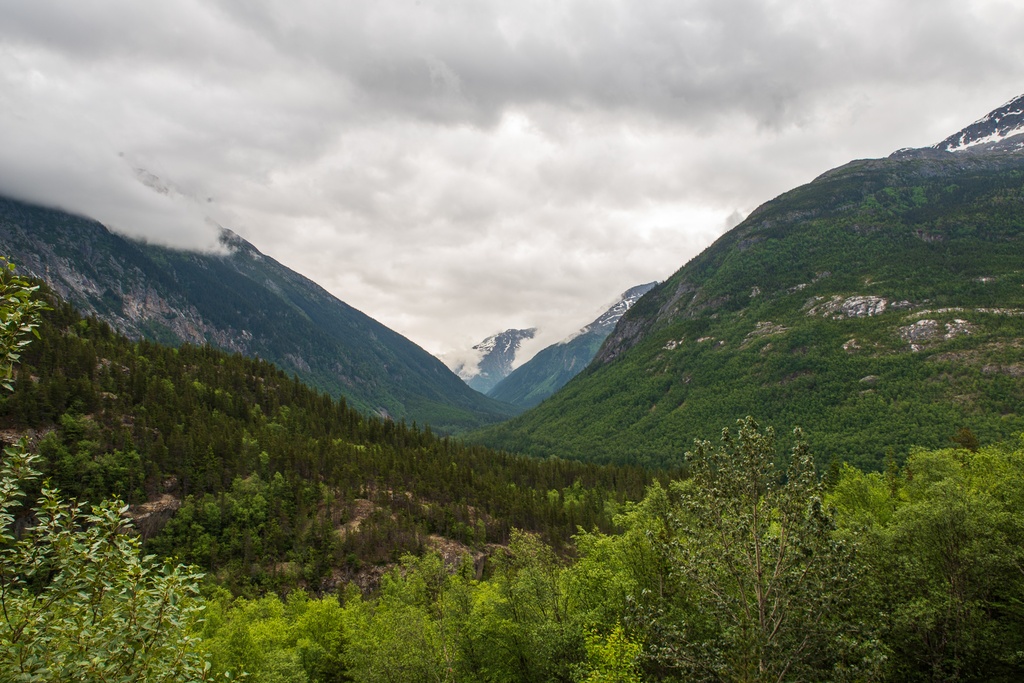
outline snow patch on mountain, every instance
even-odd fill
[[[601,316],[585,328],[586,332],[593,331],[611,332],[626,312],[645,294],[656,286],[658,282],[652,282],[633,287],[622,294],[620,300],[613,305]]]
[[[611,305],[596,319],[559,343],[566,344],[578,337],[592,332],[596,332],[606,335],[610,334],[623,316],[641,297],[655,287],[659,283],[655,281],[630,288],[620,296],[619,300]]]
[[[972,149],[998,147],[999,151],[1011,151],[1024,149],[1024,138],[1014,141],[1004,150],[1003,142],[1024,134],[1024,94],[994,110],[984,117],[935,145],[935,149],[953,152],[961,152]]]
[[[512,372],[515,365],[516,356],[523,341],[533,338],[537,331],[535,327],[526,329],[511,329],[490,336],[467,351],[446,353],[441,359],[454,372],[470,386],[478,391],[485,393]]]
[[[438,356],[448,367],[470,386],[485,394],[515,370],[527,363],[543,348],[547,348],[543,339],[536,339],[537,328],[512,329],[490,336],[470,349],[447,352]],[[659,283],[653,282],[630,288],[593,321],[565,339],[552,346],[559,346],[568,344],[578,337],[589,334],[599,334],[602,338],[610,334],[624,314],[645,294]]]

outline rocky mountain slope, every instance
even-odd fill
[[[969,149],[977,152],[1012,151],[1024,149],[1024,94],[991,112],[986,116],[933,146],[934,149],[951,152],[961,152]]]
[[[523,341],[534,337],[537,328],[510,329],[491,336],[472,347],[473,360],[469,362],[461,361],[453,369],[469,386],[481,393],[486,394],[511,373],[515,359]]]
[[[594,357],[603,342],[612,332],[620,319],[632,305],[657,284],[652,282],[634,287],[626,291],[615,304],[571,338],[545,348],[524,364],[514,370],[486,394],[492,398],[524,408],[533,407],[557,391],[586,367]]]
[[[3,251],[26,273],[44,280],[53,290],[87,314],[101,318],[126,335],[176,345],[184,343],[205,344],[269,360],[314,387],[345,398],[354,408],[377,415],[429,424],[437,431],[457,431],[502,419],[515,411],[470,389],[437,359],[404,337],[334,297],[313,282],[260,253],[255,247],[229,231],[222,232],[223,255],[177,251],[129,240],[110,232],[97,222],[52,209],[0,198],[0,243]]]
[[[583,374],[533,411],[478,435],[485,444],[542,455],[661,464],[677,463],[694,438],[713,438],[717,431],[748,413],[784,432],[803,425],[818,456],[878,468],[891,446],[899,459],[912,445],[943,446],[964,429],[985,443],[1024,431],[1024,151],[1020,150],[1014,102],[947,139],[957,151],[936,148],[900,151],[885,159],[853,161],[763,205],[632,307]]]

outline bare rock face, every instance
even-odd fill
[[[170,493],[163,493],[157,498],[142,504],[129,507],[127,514],[134,524],[135,528],[144,539],[150,538],[160,531],[163,527],[181,506],[181,499]]]
[[[614,332],[606,340],[595,358],[596,362],[609,363],[631,348],[643,338],[650,328],[651,320],[633,320],[626,318],[619,324]]]
[[[909,343],[911,351],[915,352],[920,351],[930,342],[934,342],[941,338],[941,334],[938,321],[931,319],[923,319],[917,321],[911,325],[899,328],[899,333],[900,337]]]
[[[120,331],[133,336],[141,336],[140,331],[154,324],[168,328],[175,337],[183,342],[200,345],[210,342],[228,351],[252,355],[251,342],[254,336],[247,330],[236,330],[231,327],[222,328],[210,323],[193,304],[175,304],[165,298],[154,288],[146,286],[134,286],[121,297],[122,304],[121,313],[125,322],[119,326]]]
[[[781,334],[789,330],[785,326],[769,321],[759,321],[756,325],[754,330],[747,334],[741,346],[741,348],[746,346],[755,340],[763,337]]]
[[[819,316],[835,319],[868,317],[878,315],[885,312],[888,302],[884,297],[865,295],[857,295],[844,298],[838,295],[834,295],[828,300],[818,296],[812,298],[805,305],[808,316]]]
[[[909,343],[911,352],[917,352],[923,350],[929,344],[952,339],[962,335],[973,333],[973,326],[967,321],[959,318],[943,324],[933,319],[922,319],[898,329],[899,336]]]
[[[841,308],[843,314],[847,317],[867,317],[881,314],[886,310],[887,300],[881,297],[873,296],[855,296],[845,300]]]
[[[668,292],[659,287],[652,290],[653,300],[660,302],[655,315],[636,315],[636,306],[632,307],[620,320],[612,333],[608,336],[595,357],[594,362],[604,364],[609,363],[633,347],[662,321],[682,315],[700,299],[700,293],[697,287],[687,281],[683,281]]]
[[[948,340],[959,336],[973,334],[974,328],[968,321],[961,319],[956,319],[951,322],[945,323],[945,331],[944,339]]]

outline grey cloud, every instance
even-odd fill
[[[994,47],[983,35],[1006,25],[987,16],[973,16],[963,3],[943,2],[866,3],[867,10],[837,2],[771,3],[756,0],[632,3],[585,1],[537,6],[526,3],[511,4],[496,1],[467,3],[301,3],[283,12],[279,3],[261,3],[244,11],[224,9],[284,54],[298,55],[356,84],[370,105],[436,122],[466,121],[491,126],[505,108],[547,102],[575,108],[593,107],[640,111],[698,122],[729,113],[749,115],[767,125],[779,125],[798,115],[810,91],[831,89],[837,80],[861,77],[894,81],[959,70],[964,62],[953,55],[1007,59],[1006,46]]]
[[[537,341],[568,335],[628,286],[665,277],[763,201],[854,157],[885,155],[897,147],[930,144],[1024,90],[1024,7],[1007,0],[680,0],[622,1],[386,0],[341,3],[318,0],[98,0],[88,3],[37,0],[7,4],[0,46],[0,190],[93,215],[126,233],[175,244],[211,247],[215,232],[206,219],[231,227],[268,253],[433,351],[449,350],[509,327],[541,327]],[[176,191],[160,195],[138,181],[137,167],[158,177]]]
[[[698,0],[625,4],[611,0],[579,0],[567,3],[447,2],[410,1],[333,3],[287,0],[156,3],[106,2],[100,7],[43,0],[15,4],[8,18],[15,38],[91,59],[170,60],[204,66],[208,78],[220,64],[233,76],[285,61],[294,69],[328,69],[336,78],[354,85],[372,106],[438,121],[493,122],[506,107],[554,101],[563,106],[632,109],[697,120],[737,111],[770,123],[797,111],[809,90],[832,88],[837,77],[899,80],[973,68],[974,59],[1011,60],[1021,52],[1011,43],[993,45],[992,33],[1006,35],[1021,13],[1007,6],[993,13],[973,12],[969,3],[946,1],[845,3],[833,0],[779,4],[762,0]]]

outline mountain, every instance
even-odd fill
[[[967,435],[985,442],[1005,439],[1024,430],[1024,164],[1016,105],[1009,105],[950,137],[956,152],[937,147],[896,152],[888,158],[853,161],[768,202],[641,299],[623,317],[588,368],[553,397],[518,418],[475,435],[481,443],[534,454],[661,465],[676,464],[695,438],[713,438],[717,431],[748,414],[786,434],[800,424],[821,460],[846,460],[863,467],[880,468],[889,448],[900,460],[912,446],[941,447]]]
[[[490,390],[487,395],[498,400],[525,408],[533,407],[557,391],[586,367],[595,356],[602,343],[612,332],[619,320],[632,305],[657,284],[652,282],[634,287],[623,293],[618,301],[599,317],[569,339],[545,348],[524,364],[515,370]]]
[[[481,393],[486,394],[512,372],[513,363],[523,340],[533,338],[537,328],[511,329],[491,336],[472,347],[473,360],[460,362],[452,369],[471,387]]]
[[[1024,94],[990,113],[986,116],[935,145],[934,149],[951,152],[958,152],[970,149],[977,151],[1019,151],[1024,149]]]
[[[0,197],[0,244],[21,271],[44,280],[54,291],[88,315],[95,315],[126,335],[174,345],[208,343],[219,348],[269,360],[314,387],[343,398],[356,409],[395,419],[428,423],[437,431],[452,432],[500,420],[514,412],[511,408],[473,392],[437,359],[404,337],[343,302],[308,279],[274,261],[228,229],[221,233],[222,254],[179,251],[123,238],[94,221],[55,210]]]

